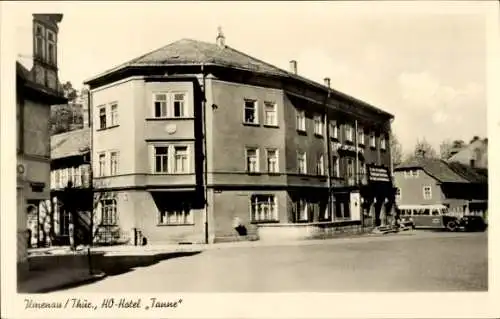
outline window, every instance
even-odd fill
[[[45,46],[45,40],[44,27],[40,25],[37,24],[35,27],[35,53],[38,58],[46,59],[45,58],[46,49]]]
[[[99,106],[99,129],[105,129],[106,127],[106,110],[105,106],[101,106],[100,108]]]
[[[358,134],[358,144],[363,145],[365,144],[365,136],[364,131],[363,129],[359,129]]]
[[[155,172],[158,173],[167,173],[168,171],[168,147],[164,146],[159,146],[161,147],[156,147],[154,148],[155,156]]]
[[[296,214],[295,219],[297,222],[301,222],[308,221],[309,214],[308,209],[308,204],[305,200],[301,199],[295,203],[296,209]]]
[[[347,160],[347,179],[348,185],[353,185],[355,176],[354,173],[354,163],[353,159],[349,158]]]
[[[258,124],[257,102],[258,101],[252,100],[245,100],[244,105],[244,123],[251,124]]]
[[[380,141],[380,146],[381,150],[385,150],[386,148],[386,138],[385,136],[381,136]]]
[[[324,168],[324,158],[323,154],[319,154],[318,157],[316,165],[316,174],[319,175],[325,175]]]
[[[189,201],[178,201],[180,202],[170,203],[171,206],[167,209],[160,212],[159,217],[159,225],[181,225],[185,224],[189,225],[194,223],[193,219],[193,215],[191,209],[191,205]]]
[[[174,100],[173,104],[174,110],[174,117],[184,117],[186,116],[185,107],[185,94],[181,93],[175,93],[174,96]]]
[[[396,191],[396,201],[400,201],[402,197],[401,193],[401,189],[399,188],[397,188]]]
[[[277,173],[279,172],[278,159],[278,150],[276,149],[267,149],[267,167],[268,173]]]
[[[306,132],[305,117],[305,111],[301,110],[296,110],[296,122],[297,130]]]
[[[258,149],[256,148],[247,148],[246,151],[246,171],[250,173],[259,172],[259,163],[258,159],[259,159],[258,153]]]
[[[339,158],[335,156],[334,155],[332,162],[333,172],[333,176],[335,177],[339,177],[340,175],[340,165]]]
[[[80,167],[75,167],[74,170],[74,185],[79,187],[82,186],[82,182],[81,173]]]
[[[117,225],[117,204],[115,199],[113,198],[105,198],[100,201],[101,211],[101,225],[104,226],[112,226]]]
[[[160,94],[154,94],[153,100],[154,106],[155,117],[160,118],[168,117],[167,116],[167,94],[163,93],[158,93]]]
[[[359,165],[359,172],[358,174],[362,182],[365,183],[366,177],[366,164],[364,162],[360,162]]]
[[[188,172],[188,151],[187,146],[175,146],[174,149],[175,153],[174,158],[175,156],[175,173],[184,173]]]
[[[332,121],[331,123],[330,121],[330,134],[332,138],[337,139],[338,139],[338,125],[336,121]]]
[[[279,221],[278,214],[278,209],[275,195],[251,195],[251,218],[253,222]]]
[[[323,135],[323,120],[321,115],[315,115],[314,118],[314,133],[317,135]]]
[[[118,152],[111,152],[110,155],[110,175],[117,175],[118,167]]]
[[[117,105],[116,103],[111,105],[111,126],[115,126],[118,125],[118,103]]]
[[[264,102],[265,110],[265,125],[272,126],[276,126],[278,125],[277,120],[277,106],[275,103],[269,102]]]
[[[353,129],[351,125],[349,124],[345,124],[345,128],[346,140],[352,142],[353,140]]]
[[[307,173],[307,169],[306,154],[305,152],[298,152],[297,156],[298,160],[298,174],[305,174]]]
[[[432,199],[432,194],[431,187],[429,186],[424,186],[423,189],[423,195],[424,199],[428,200]]]
[[[375,133],[371,133],[370,136],[370,147],[375,148],[376,146],[376,140]]]
[[[51,64],[55,65],[56,63],[56,52],[57,54],[56,45],[56,37],[54,32],[50,30],[47,30],[47,54],[48,62]]]
[[[99,176],[105,176],[106,172],[105,171],[106,166],[105,159],[105,155],[106,154],[102,153],[98,155],[99,164],[99,168],[98,173],[99,171]]]
[[[411,170],[411,174],[413,178],[414,176],[415,178],[419,176],[419,170],[415,169],[416,170]]]

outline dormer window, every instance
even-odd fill
[[[42,25],[38,24],[35,24],[35,31],[34,29],[35,35],[35,40],[34,44],[35,48],[35,57],[44,60],[46,55],[45,38],[45,29]]]
[[[53,65],[56,65],[57,61],[56,60],[57,50],[56,41],[56,37],[55,33],[51,30],[47,30],[47,39],[46,37],[47,45],[47,62]]]

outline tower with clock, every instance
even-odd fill
[[[35,83],[56,93],[59,91],[58,68],[58,56],[57,52],[58,42],[58,25],[62,20],[63,14],[33,14],[33,79]]]

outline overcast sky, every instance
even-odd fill
[[[34,2],[10,5],[15,10],[17,51],[23,55],[31,55],[31,13],[36,12],[60,12],[65,15],[60,26],[59,55],[61,81],[70,81],[79,89],[84,80],[128,60],[182,38],[189,38],[211,42],[215,41],[217,26],[221,26],[226,37],[226,44],[279,67],[287,69],[289,60],[297,60],[299,74],[321,83],[324,77],[330,77],[333,87],[395,114],[393,128],[404,149],[412,149],[417,139],[425,137],[438,151],[440,142],[445,139],[463,139],[468,142],[474,135],[486,136],[486,29],[484,10],[473,10],[462,2],[461,7],[430,7],[419,1],[402,3],[383,1],[375,3],[308,2],[200,3],[153,2],[141,3],[95,2],[38,4]]]

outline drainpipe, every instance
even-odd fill
[[[327,200],[327,208],[329,216],[331,221],[333,221],[332,199],[331,196],[332,184],[331,177],[332,173],[331,170],[332,166],[331,159],[331,150],[330,127],[330,123],[328,113],[328,108],[327,104],[331,94],[330,87],[329,79],[325,79],[325,84],[328,86],[328,90],[324,105],[325,107],[324,122],[326,126],[326,137],[325,139],[326,143],[327,157],[327,185],[328,189]]]
[[[356,119],[355,121],[354,135],[355,157],[355,186],[358,186],[359,184],[359,180],[358,178],[359,173],[358,163],[359,165],[358,156],[358,122]]]
[[[208,189],[207,185],[208,179],[208,175],[207,171],[208,167],[207,144],[207,134],[206,111],[206,83],[205,79],[206,79],[205,73],[204,64],[201,64],[202,82],[202,104],[203,128],[202,132],[203,136],[203,149],[204,157],[203,155],[204,165],[204,199],[205,205],[204,209],[205,219],[204,227],[205,233],[205,244],[209,244],[208,210]]]
[[[90,214],[90,225],[88,249],[88,258],[89,274],[91,275],[93,274],[91,257],[91,247],[93,243],[94,232],[93,231],[94,223],[93,223],[95,211],[94,213],[94,197],[93,174],[93,165],[92,161],[93,157],[93,122],[91,109],[92,107],[92,95],[89,87],[88,94],[88,115],[89,113],[88,123],[90,130],[91,134],[90,141],[90,145],[89,160],[90,164],[89,171],[89,188],[92,199],[91,197],[92,202]]]

